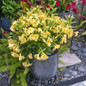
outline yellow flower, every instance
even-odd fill
[[[70,29],[68,31],[68,38],[72,37],[73,35],[73,31],[74,30]]]
[[[77,36],[79,32],[77,30],[75,33],[75,36]]]
[[[59,32],[58,28],[53,29],[50,31],[53,31],[55,33],[59,33]]]
[[[13,46],[13,50],[18,53],[20,51],[19,46],[15,46],[17,45]]]
[[[35,54],[34,57],[37,58],[39,57],[39,54]]]
[[[42,14],[42,15],[39,16],[40,19],[44,21],[47,19],[46,16]]]
[[[42,60],[44,60],[48,59],[48,57],[44,52],[41,57]]]
[[[53,17],[58,21],[60,18],[61,17],[55,16]]]
[[[34,32],[34,28],[31,27],[27,29],[30,29],[28,30],[28,34],[33,33]]]
[[[54,46],[53,51],[55,51],[55,50],[60,48],[60,45],[55,44],[55,48]]]
[[[49,39],[45,42],[47,45],[47,46],[51,46],[52,39],[51,38],[47,38]]]
[[[19,36],[20,43],[23,44],[27,42],[27,41],[24,34],[21,34],[23,35]]]
[[[38,28],[38,32],[43,32],[41,28]]]
[[[21,64],[25,67],[33,66],[32,65],[32,64],[28,62],[24,62]]]
[[[28,29],[26,28],[24,28],[24,32],[27,34],[28,33]]]
[[[63,28],[60,24],[58,27],[59,29],[63,29]]]
[[[34,58],[38,60],[42,60],[41,56],[40,58],[39,55],[40,54],[36,54],[35,53]]]
[[[17,21],[15,21],[11,24],[14,25],[18,24],[17,23]]]
[[[37,41],[39,37],[39,35],[37,34],[32,34],[29,36],[29,40],[31,41],[34,40],[32,41]]]
[[[33,27],[37,27],[39,23],[40,22],[38,22],[33,19],[31,22],[31,23]]]
[[[10,27],[10,30],[14,32],[16,29],[13,25]]]
[[[11,55],[14,57],[19,57],[19,55],[17,53],[13,52],[11,52]]]
[[[66,43],[67,41],[67,36],[65,34],[62,39],[62,44],[63,42]]]
[[[19,56],[19,60],[23,60],[25,57],[20,54]]]
[[[31,12],[27,12],[27,15],[31,15]]]
[[[30,59],[34,58],[32,57],[32,53],[31,53],[28,55],[29,59]]]
[[[14,44],[9,44],[8,48],[9,47],[10,49],[14,49],[12,48],[16,45]]]
[[[8,45],[10,46],[7,46],[11,49],[13,49],[13,48],[16,44],[14,40],[10,39],[8,41]]]
[[[48,32],[42,32],[41,35],[42,37],[47,38],[48,35],[50,35],[50,32],[46,31]]]

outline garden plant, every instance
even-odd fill
[[[66,43],[67,43],[67,39],[71,38],[73,36],[74,32],[71,25],[72,21],[72,17],[68,17],[66,20],[54,15],[55,14],[49,14],[47,10],[44,9],[40,6],[34,6],[33,8],[31,1],[30,3],[29,1],[27,5],[27,0],[22,0],[21,5],[22,9],[19,18],[13,22],[10,28],[11,31],[13,31],[9,33],[9,36],[5,34],[7,34],[6,30],[4,33],[8,38],[9,39],[4,39],[0,41],[1,50],[0,55],[1,55],[0,60],[1,58],[1,63],[0,63],[2,67],[0,68],[0,72],[4,72],[5,71],[10,70],[10,78],[14,77],[14,76],[16,72],[16,75],[12,82],[12,86],[19,86],[19,84],[22,84],[22,86],[27,86],[26,79],[26,77],[27,73],[32,72],[31,69],[32,66],[33,68],[33,59],[35,59],[37,61],[44,61],[44,62],[49,59],[50,59],[48,55],[53,53],[60,48]],[[18,8],[20,8],[19,5]],[[8,12],[10,13],[9,10]],[[15,16],[14,13],[13,15]],[[2,8],[4,8],[3,6]],[[75,34],[76,36],[76,33]]]

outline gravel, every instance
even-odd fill
[[[83,47],[83,43],[77,40],[78,41],[74,40],[74,44],[72,44],[71,51],[75,53],[81,60],[82,62],[78,64],[66,67],[63,71],[60,71],[60,69],[57,73],[57,77],[58,75],[57,79],[57,83],[64,82],[68,80],[72,80],[71,79],[86,75],[86,48],[84,46],[86,45],[85,43]],[[2,73],[0,73],[0,86],[8,86],[8,82],[9,74],[6,72]]]

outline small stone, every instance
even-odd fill
[[[73,72],[73,70],[69,70],[69,72]]]
[[[79,56],[79,58],[82,54],[82,52],[78,51],[80,52],[76,52],[77,56]]]
[[[86,53],[84,53],[81,55],[81,59],[86,59]]]
[[[78,50],[78,48],[77,47],[73,45],[71,48],[73,50]]]
[[[75,76],[70,77],[73,79],[74,77]]]
[[[2,77],[3,76],[0,72],[0,77]]]
[[[80,42],[76,43],[79,45],[77,45],[80,49],[82,46],[82,42]]]
[[[84,74],[85,73],[80,73],[80,76],[83,76]]]
[[[85,70],[86,69],[80,66],[78,69],[78,71],[84,72]]]
[[[70,74],[66,73],[65,72],[64,77],[69,77],[69,75]]]
[[[72,74],[72,75],[76,76],[77,75],[77,71],[73,71]]]
[[[86,53],[86,48],[83,48],[82,52]]]

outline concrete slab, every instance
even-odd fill
[[[86,81],[81,82],[86,86]]]
[[[86,86],[86,85],[84,85],[84,84],[80,82],[72,85],[69,86],[71,86]]]
[[[81,63],[81,61],[74,53],[70,53],[70,50],[69,50],[65,52],[60,55],[61,57],[58,59],[60,60],[65,64],[59,63],[59,67],[64,67],[74,65],[80,63]]]
[[[81,81],[83,82],[74,83],[76,84],[70,85],[71,86],[86,86],[86,81]]]

